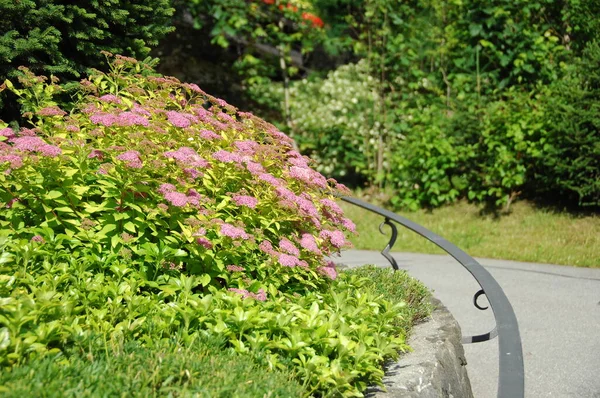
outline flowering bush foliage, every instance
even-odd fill
[[[295,291],[322,286],[336,276],[335,268],[325,262],[324,257],[348,245],[343,232],[355,230],[352,222],[346,219],[332,199],[336,190],[345,188],[311,169],[309,159],[292,150],[289,138],[268,123],[207,94],[195,85],[182,83],[174,78],[154,75],[148,66],[133,59],[118,56],[111,62],[109,74],[97,72],[80,83],[82,95],[75,109],[69,115],[53,104],[50,97],[37,96],[30,93],[57,91],[57,86],[29,73],[22,90],[6,84],[32,111],[25,114],[32,121],[32,127],[15,130],[0,123],[0,234],[23,243],[34,239],[43,251],[46,245],[70,251],[75,258],[82,250],[94,252],[97,258],[135,265],[152,280],[164,272],[182,272],[200,277],[201,285],[227,289],[261,300],[280,291]]]

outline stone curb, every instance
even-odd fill
[[[393,398],[397,397],[420,398],[472,398],[473,395],[466,368],[466,361],[463,347],[461,343],[461,332],[460,327],[454,318],[444,305],[438,299],[431,299],[435,309],[428,320],[414,327],[408,343],[414,351],[401,355],[398,361],[386,365],[386,374],[383,380],[386,391],[379,387],[372,387],[367,390],[366,398]]]

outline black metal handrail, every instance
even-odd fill
[[[399,269],[395,260],[389,253],[397,238],[397,230],[394,222],[413,231],[437,245],[460,263],[463,267],[467,269],[479,284],[481,288],[474,296],[474,304],[478,309],[483,310],[489,308],[480,306],[477,301],[480,296],[485,294],[495,317],[496,327],[488,333],[480,335],[463,337],[462,343],[473,343],[491,340],[497,336],[499,341],[499,380],[497,398],[524,398],[524,366],[521,341],[518,324],[513,308],[501,287],[488,271],[474,259],[456,246],[438,235],[415,223],[392,212],[352,197],[342,196],[339,198],[344,201],[383,216],[385,219],[380,226],[387,225],[392,229],[392,235],[390,241],[381,253],[390,263],[395,270]]]

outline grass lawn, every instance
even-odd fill
[[[489,258],[568,265],[584,267],[600,267],[600,215],[579,216],[536,208],[527,202],[516,202],[511,208],[511,214],[497,217],[491,215],[482,216],[477,206],[462,202],[457,204],[430,211],[420,210],[415,212],[401,211],[397,213],[435,232],[473,256]],[[356,223],[359,236],[351,239],[357,249],[383,250],[389,239],[378,231],[378,227],[383,218],[377,215],[349,204],[340,202],[347,216]],[[399,227],[399,236],[393,250],[398,251],[429,253],[445,253],[434,245],[409,230]]]

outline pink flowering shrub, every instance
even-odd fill
[[[75,109],[68,114],[49,99],[30,106],[31,128],[12,129],[0,121],[0,233],[12,239],[39,242],[41,250],[67,250],[73,253],[94,252],[100,262],[109,259],[129,263],[144,271],[150,280],[165,272],[180,272],[200,276],[204,288],[211,286],[222,288],[261,300],[280,291],[298,291],[325,285],[338,274],[324,258],[348,245],[345,233],[354,231],[354,224],[346,218],[333,199],[336,191],[344,188],[310,168],[309,159],[292,150],[290,139],[270,124],[205,93],[196,85],[182,83],[171,77],[155,76],[146,65],[118,56],[107,74],[97,72],[80,83],[82,95]],[[31,76],[30,90],[58,91],[57,87]],[[18,90],[10,85],[9,89],[25,99],[27,88]]]

